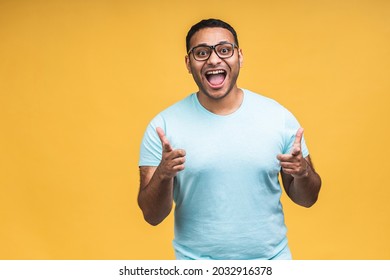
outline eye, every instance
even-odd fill
[[[219,51],[223,54],[226,54],[230,52],[231,51],[227,48],[223,48]]]
[[[218,49],[217,50],[219,55],[223,56],[227,56],[231,55],[232,51],[232,46],[227,44],[223,45],[220,45]]]
[[[202,47],[194,49],[194,53],[196,57],[201,57],[199,58],[206,57],[209,55],[209,49],[207,48]]]

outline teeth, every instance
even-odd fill
[[[214,71],[210,71],[206,72],[207,75],[211,75],[222,74],[226,72],[223,70],[215,70]]]

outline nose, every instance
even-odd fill
[[[219,64],[221,61],[221,59],[217,54],[215,49],[213,49],[210,55],[210,56],[207,61],[209,64],[214,65]]]

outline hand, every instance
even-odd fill
[[[299,128],[296,134],[294,143],[290,154],[279,154],[277,157],[280,162],[280,164],[284,173],[292,175],[295,178],[300,178],[307,177],[309,169],[308,162],[304,158],[302,154],[301,147],[301,142],[303,135],[303,128]]]
[[[184,165],[186,152],[182,149],[173,149],[165,135],[164,131],[159,127],[157,127],[156,130],[162,144],[162,158],[160,164],[157,169],[158,169],[160,176],[164,179],[170,179],[176,176],[177,172],[184,170]]]

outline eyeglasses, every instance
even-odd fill
[[[239,47],[235,44],[225,42],[227,43],[220,43],[213,46],[206,45],[202,45],[196,46],[190,49],[191,50],[187,53],[188,55],[192,52],[194,59],[198,61],[203,61],[208,60],[211,55],[212,51],[214,50],[218,57],[222,59],[224,59],[232,57],[234,53],[234,48]]]

